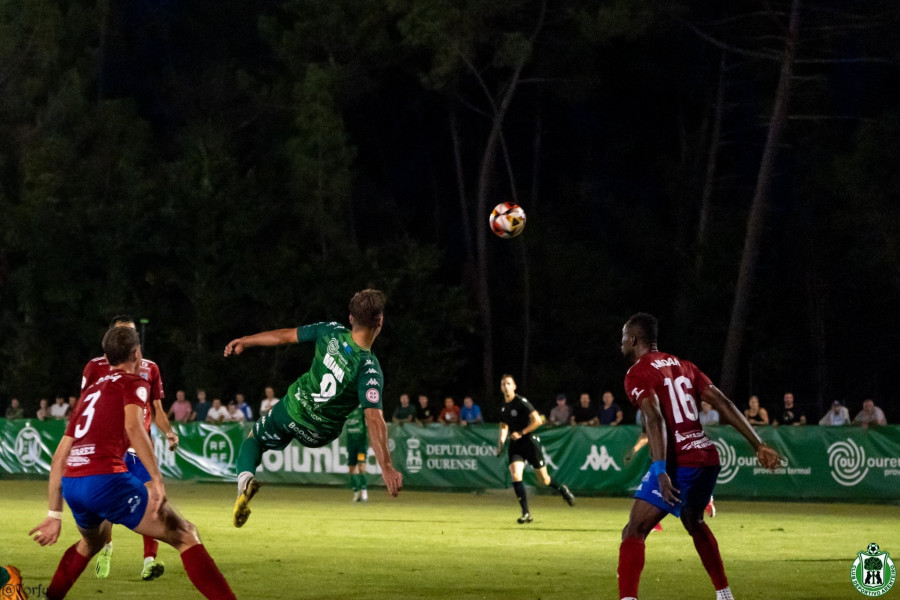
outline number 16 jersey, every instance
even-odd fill
[[[640,358],[628,371],[625,378],[625,390],[632,404],[639,408],[643,399],[656,395],[664,418],[667,447],[667,460],[679,466],[701,467],[719,464],[719,455],[711,440],[706,436],[699,422],[698,398],[711,383],[710,379],[692,363],[662,352],[649,352]]]

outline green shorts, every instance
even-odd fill
[[[365,465],[368,449],[368,441],[365,437],[357,438],[348,436],[347,440],[348,466],[354,466],[361,463]]]
[[[295,421],[287,412],[286,403],[284,399],[273,406],[268,414],[263,416],[254,423],[253,430],[253,435],[262,448],[269,450],[279,450],[284,448],[290,443],[292,439],[296,439],[303,446],[313,448],[322,447],[335,439],[337,435],[324,435]]]

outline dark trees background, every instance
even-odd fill
[[[790,389],[813,419],[836,397],[855,411],[871,395],[895,423],[900,418],[894,381],[900,308],[900,92],[897,88],[900,12],[893,2],[791,2],[679,3],[629,0],[543,2],[404,0],[198,1],[0,0],[0,331],[0,399],[18,396],[32,412],[41,396],[76,393],[82,365],[96,354],[109,317],[122,312],[147,320],[145,354],[160,363],[168,394],[204,385],[216,397],[242,391],[254,398],[270,382],[280,391],[307,366],[309,348],[266,350],[225,362],[220,349],[234,336],[318,320],[345,319],[347,299],[362,286],[382,287],[391,297],[385,329],[375,348],[385,368],[388,411],[402,391],[438,396],[474,393],[494,417],[500,373],[515,374],[522,392],[543,408],[557,392],[620,392],[624,366],[618,351],[621,323],[642,309],[661,317],[661,348],[692,359],[717,380],[724,365],[738,405],[754,392],[772,409]],[[529,213],[524,236],[507,241],[487,235],[487,215],[494,204],[513,199]],[[786,108],[779,139],[767,150],[779,100]],[[747,228],[760,188],[766,190],[764,217]],[[752,286],[739,283],[742,259]],[[789,24],[792,5],[797,9],[794,39]],[[789,59],[788,86],[778,81]],[[746,254],[751,230],[757,248]]]

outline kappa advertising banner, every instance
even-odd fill
[[[710,427],[707,432],[719,451],[722,466],[715,495],[736,497],[816,499],[895,500],[900,496],[900,425],[866,430],[860,428],[808,426],[757,429],[763,439],[788,458],[788,464],[772,473],[758,466],[752,447],[730,427]],[[427,426],[390,424],[389,441],[394,466],[403,473],[405,488],[503,489],[509,486],[506,452],[496,457],[497,425],[463,427],[434,424]],[[649,466],[649,455],[645,447],[627,464],[624,457],[640,434],[638,426],[612,427],[561,427],[539,429],[549,470],[577,492],[630,496]],[[250,425],[214,425],[194,423],[176,426],[181,440],[178,452],[169,452],[164,438],[153,429],[155,450],[165,477],[189,480],[234,480],[237,453]],[[294,442],[281,451],[265,452],[258,476],[264,482],[347,486],[347,448],[342,438],[322,448],[309,449]],[[0,475],[48,475],[53,452],[65,430],[64,422],[42,422],[31,419],[8,421],[0,418]],[[370,448],[366,465],[372,485],[380,485],[380,470]],[[525,482],[536,484],[532,471],[528,468]]]

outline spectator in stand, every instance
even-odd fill
[[[850,425],[851,421],[849,415],[849,411],[838,399],[832,402],[832,407],[820,420],[818,425],[829,426],[839,426]]]
[[[444,403],[444,407],[439,415],[439,421],[446,425],[455,424],[459,424],[460,418],[460,408],[455,403],[452,397],[446,397]]]
[[[78,401],[78,396],[69,396],[68,401],[69,409],[67,413],[66,418],[68,420],[74,412]]]
[[[549,421],[554,425],[568,425],[572,415],[572,411],[570,407],[567,403],[567,398],[565,394],[561,393],[556,396],[556,405],[550,410]]]
[[[228,416],[224,420],[224,422],[236,422],[241,423],[245,422],[246,418],[245,414],[238,406],[236,401],[233,400],[228,403],[227,408]]]
[[[221,399],[217,398],[214,398],[208,411],[206,421],[207,423],[220,424],[227,420],[230,414],[227,408],[222,405]]]
[[[267,386],[265,389],[265,398],[261,401],[260,408],[260,417],[268,414],[272,407],[279,402],[279,399],[275,397],[274,390],[273,386]]]
[[[579,400],[579,406],[575,407],[570,422],[572,425],[595,426],[599,424],[599,419],[597,415],[597,411],[591,406],[591,401],[589,393],[581,393]]]
[[[720,424],[720,417],[719,412],[712,408],[710,404],[704,401],[701,401],[701,411],[699,415],[699,421],[701,426],[706,426],[711,425],[716,426]]]
[[[417,420],[420,425],[426,425],[435,422],[435,416],[429,404],[429,398],[425,395],[419,395],[418,397]]]
[[[775,418],[772,422],[773,427],[781,425],[788,426],[799,426],[807,424],[806,416],[794,407],[794,395],[790,392],[786,392],[783,398],[784,406],[780,413]]]
[[[411,423],[415,421],[417,413],[415,406],[411,405],[410,402],[409,395],[404,393],[399,397],[400,404],[394,411],[392,418],[392,422],[398,424]]]
[[[605,391],[602,396],[603,405],[599,412],[599,424],[613,426],[620,424],[623,418],[623,413],[620,406],[614,402],[614,397],[612,391]]]
[[[251,407],[246,401],[244,394],[240,393],[236,393],[234,402],[239,410],[244,414],[244,421],[251,421],[253,418],[253,412]]]
[[[39,409],[37,410],[36,417],[39,421],[46,421],[52,418],[49,407],[49,401],[45,398],[41,398],[39,402]]]
[[[484,424],[480,407],[476,404],[471,396],[465,396],[463,402],[463,406],[460,410],[459,416],[460,420],[460,424],[464,426],[478,424]]]
[[[770,423],[768,414],[765,408],[761,407],[758,396],[754,395],[748,399],[748,408],[743,412],[750,424],[754,426],[767,425]]]
[[[870,398],[863,400],[863,405],[862,409],[855,417],[852,424],[861,426],[867,428],[872,425],[886,425],[887,423],[884,413],[879,407],[875,406],[874,401]]]
[[[186,398],[184,390],[176,390],[176,398],[166,415],[171,422],[187,423],[193,420],[195,414],[190,402]]]
[[[194,408],[194,416],[192,420],[196,420],[198,422],[207,422],[207,418],[211,405],[207,399],[205,390],[199,387],[196,392],[197,398]]]
[[[69,411],[69,406],[64,396],[60,395],[56,395],[54,404],[50,408],[50,414],[53,419],[58,420],[64,420],[68,417]]]
[[[24,418],[24,412],[17,398],[12,398],[7,409],[6,408],[5,417],[7,419],[19,419]]]

